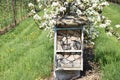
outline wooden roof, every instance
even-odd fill
[[[78,17],[77,18],[73,16],[65,16],[67,17],[57,18],[56,21],[56,27],[62,28],[63,27],[79,27],[87,24],[88,23],[88,19],[84,16]]]

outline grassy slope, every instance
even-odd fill
[[[47,33],[43,31],[38,29],[35,24],[31,18],[28,18],[28,19],[21,23],[13,30],[12,30],[8,33],[4,35],[0,36],[0,80],[34,80],[40,76],[42,77],[49,76],[51,71],[52,65],[53,47],[52,42],[49,41],[48,38],[46,38]]]
[[[119,65],[120,61],[120,41],[116,40],[113,36],[111,37],[107,36],[104,30],[103,29],[99,29],[100,33],[100,37],[97,39],[96,40],[96,45],[95,49],[96,57],[96,62],[97,60],[100,64],[103,71],[103,76],[101,80],[118,80],[120,79],[119,74],[120,76],[120,63]],[[116,24],[120,24],[120,6],[119,6],[115,4],[111,4],[110,6],[105,8],[103,12],[104,15],[108,17],[108,19],[112,20],[112,26],[116,31],[120,32],[120,29],[117,29],[113,26]]]

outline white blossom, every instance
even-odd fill
[[[103,6],[99,5],[98,4],[97,9],[102,10],[103,8]]]
[[[120,37],[116,38],[119,40],[120,40]]]
[[[30,3],[29,2],[28,7],[34,7],[34,4]]]
[[[62,12],[62,11],[66,11],[66,8],[64,7],[60,7],[59,11]]]
[[[91,42],[91,45],[95,45],[95,43],[93,42]]]
[[[45,7],[44,11],[47,11]]]
[[[96,8],[97,7],[97,3],[94,3],[92,6],[92,8]]]
[[[97,16],[97,21],[100,22],[101,20],[101,16],[99,16],[101,15]]]
[[[108,6],[109,4],[109,3],[105,1],[106,2],[103,2],[99,5],[104,6]]]
[[[80,6],[80,8],[84,9],[85,7],[86,6],[82,3],[78,6]]]
[[[108,27],[111,23],[111,20],[106,20],[105,23]]]
[[[107,19],[98,12],[98,11],[103,9],[103,7],[109,5],[108,2],[107,2],[104,0],[66,0],[64,3],[63,0],[49,0],[49,3],[53,3],[50,5],[46,5],[45,9],[44,10],[43,20],[38,22],[42,25],[38,26],[41,28],[44,27],[44,30],[49,30],[48,36],[51,37],[52,37],[53,29],[53,28],[56,23],[56,21],[52,18],[56,18],[56,16],[61,17],[60,13],[59,15],[60,12],[63,13],[62,18],[64,15],[65,10],[67,13],[66,8],[68,7],[68,3],[71,3],[75,5],[71,5],[70,8],[70,13],[72,13],[72,12],[76,14],[77,14],[77,16],[85,15],[89,21],[90,22],[90,26],[87,26],[86,30],[88,35],[90,36],[91,34],[91,39],[95,39],[98,35],[97,31],[95,31],[95,27],[99,27],[104,28],[109,26],[111,22],[110,20],[105,20]],[[31,11],[34,15],[33,18],[36,20],[41,20],[41,17],[39,15],[38,16],[34,10]],[[38,7],[41,9],[44,4],[40,2],[42,1],[41,0],[37,0],[38,4]],[[31,3],[28,4],[29,7],[33,7],[32,9],[35,9],[34,8],[34,5]],[[92,28],[93,28],[93,31],[89,30]],[[116,28],[119,28],[119,26],[116,26]],[[52,9],[47,9],[47,8],[51,8]],[[66,13],[65,17],[67,15]],[[95,44],[93,43],[92,43],[93,45]]]
[[[40,10],[42,8],[42,4],[39,3],[38,6]]]
[[[40,0],[37,0],[37,2],[40,2]]]
[[[100,24],[100,26],[98,27],[104,28],[108,25],[104,24]]]
[[[68,2],[64,2],[64,5],[68,5]]]
[[[106,36],[112,36],[112,33],[110,32],[105,33],[108,35]]]
[[[55,20],[51,20],[51,21],[55,26],[56,22]]]
[[[90,0],[92,4],[93,3],[100,3],[100,0]]]
[[[47,26],[47,22],[46,21],[42,23],[39,27],[42,28]]]
[[[117,28],[120,28],[120,24],[118,24],[114,26]]]
[[[53,2],[52,5],[54,7],[59,6],[59,2]]]
[[[81,0],[76,0],[76,1],[78,5],[81,4]]]
[[[55,20],[51,20],[49,23],[49,27],[50,25],[51,27],[55,25],[56,24]]]
[[[50,19],[52,17],[47,14],[45,12],[43,17],[46,19]]]
[[[105,16],[102,16],[102,19],[105,19]]]
[[[41,17],[37,14],[36,13],[33,17],[34,20],[41,20]]]
[[[82,14],[81,10],[77,9],[76,13],[79,15],[83,15]]]
[[[87,3],[88,2],[89,4],[89,0],[81,0],[85,3]]]
[[[36,13],[35,10],[31,10],[31,12],[29,13],[35,14]]]

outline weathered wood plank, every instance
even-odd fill
[[[62,27],[60,28],[65,27],[74,27],[72,26],[78,27],[88,24],[88,18],[87,20],[86,16],[83,16],[76,18],[72,16],[68,16],[61,18],[57,18],[56,21],[56,27]]]
[[[56,50],[56,52],[82,52],[82,50]]]
[[[81,70],[83,68],[56,68],[56,70]]]

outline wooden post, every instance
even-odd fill
[[[56,50],[57,44],[56,46],[57,40],[57,31],[55,26],[54,31],[54,74],[53,74],[56,79],[56,73],[55,75],[56,67],[56,59],[55,61],[56,57]]]

